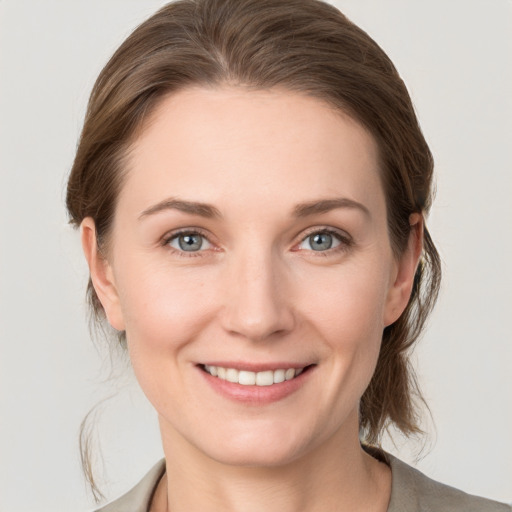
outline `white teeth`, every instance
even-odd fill
[[[226,380],[233,383],[238,383],[239,373],[239,371],[235,369],[231,368],[227,368],[229,369],[226,369]]]
[[[285,378],[285,371],[284,369],[274,370],[274,379],[273,377],[274,383],[279,383],[284,382]]]
[[[290,380],[299,375],[303,372],[304,368],[293,369],[295,368],[271,370],[258,372],[254,372],[214,366],[210,365],[204,365],[204,369],[213,376],[234,383],[238,383],[242,385],[247,385],[268,386]]]
[[[285,380],[290,380],[294,378],[295,374],[295,370],[293,369],[287,369],[285,372]]]
[[[258,372],[256,375],[256,385],[261,386],[268,386],[273,384],[273,371],[261,371],[263,372]]]
[[[256,374],[255,372],[245,371],[240,371],[239,374],[238,378],[238,382],[243,385],[255,385],[256,383]]]

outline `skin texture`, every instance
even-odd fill
[[[383,328],[396,320],[407,304],[421,247],[421,216],[412,215],[410,243],[399,261],[393,257],[388,234],[385,199],[380,180],[375,141],[357,122],[313,98],[281,90],[258,91],[227,87],[215,89],[190,88],[166,97],[133,145],[129,158],[127,179],[120,193],[110,242],[105,258],[96,251],[94,223],[89,217],[82,222],[82,240],[95,288],[113,328],[126,331],[130,357],[139,383],[158,413],[168,471],[154,501],[153,510],[294,510],[387,510],[391,477],[388,468],[362,452],[358,438],[358,403],[375,369]],[[240,363],[311,366],[296,391],[279,400],[261,403],[235,401],[215,391],[197,365],[218,362]],[[194,253],[180,250],[177,230],[199,231],[204,246]],[[332,233],[333,248],[313,251],[311,234]],[[342,198],[345,202],[326,211],[298,210],[298,206]],[[176,200],[210,205],[214,211],[186,208]]]

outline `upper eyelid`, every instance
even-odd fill
[[[196,234],[202,236],[207,239],[211,243],[213,243],[209,234],[205,232],[202,228],[194,227],[189,227],[185,228],[182,228],[170,231],[165,233],[161,238],[161,242],[167,243],[178,236],[186,234]]]
[[[304,232],[300,236],[300,241],[302,241],[314,234],[327,232],[327,233],[339,236],[340,238],[348,241],[352,241],[352,237],[347,231],[332,227],[328,226],[319,226],[315,227],[309,228]]]

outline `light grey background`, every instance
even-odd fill
[[[69,171],[89,92],[96,76],[112,52],[137,24],[165,2],[154,0],[0,0],[0,495],[0,512],[86,510],[92,507],[79,468],[77,437],[80,421],[94,403],[113,392],[118,396],[105,404],[99,427],[105,460],[106,490],[112,498],[132,485],[162,454],[154,414],[131,380],[130,371],[118,366],[122,379],[103,384],[109,362],[96,352],[87,331],[83,298],[87,275],[76,234],[67,225],[63,202],[66,176]],[[417,466],[435,478],[477,494],[512,501],[512,342],[510,328],[512,313],[512,161],[512,3],[508,0],[433,0],[418,2],[407,0],[341,0],[334,3],[377,40],[394,61],[408,85],[437,164],[438,195],[430,221],[431,231],[440,248],[445,272],[442,295],[428,331],[415,354],[421,382],[435,421],[424,457]],[[417,445],[398,442],[396,448],[387,442],[387,447],[410,461]]]

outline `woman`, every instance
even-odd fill
[[[135,489],[103,510],[376,510],[510,510],[507,506],[473,497],[434,482],[378,449],[379,436],[390,423],[408,435],[419,431],[414,401],[417,391],[405,351],[415,342],[435,301],[440,279],[439,259],[424,222],[431,203],[432,157],[419,128],[406,88],[388,58],[370,38],[331,6],[317,1],[184,0],[166,6],[128,37],[103,70],[94,88],[68,188],[67,206],[73,223],[81,228],[82,243],[90,270],[89,298],[98,318],[107,320],[126,344],[139,384],[158,413],[165,458]]]

